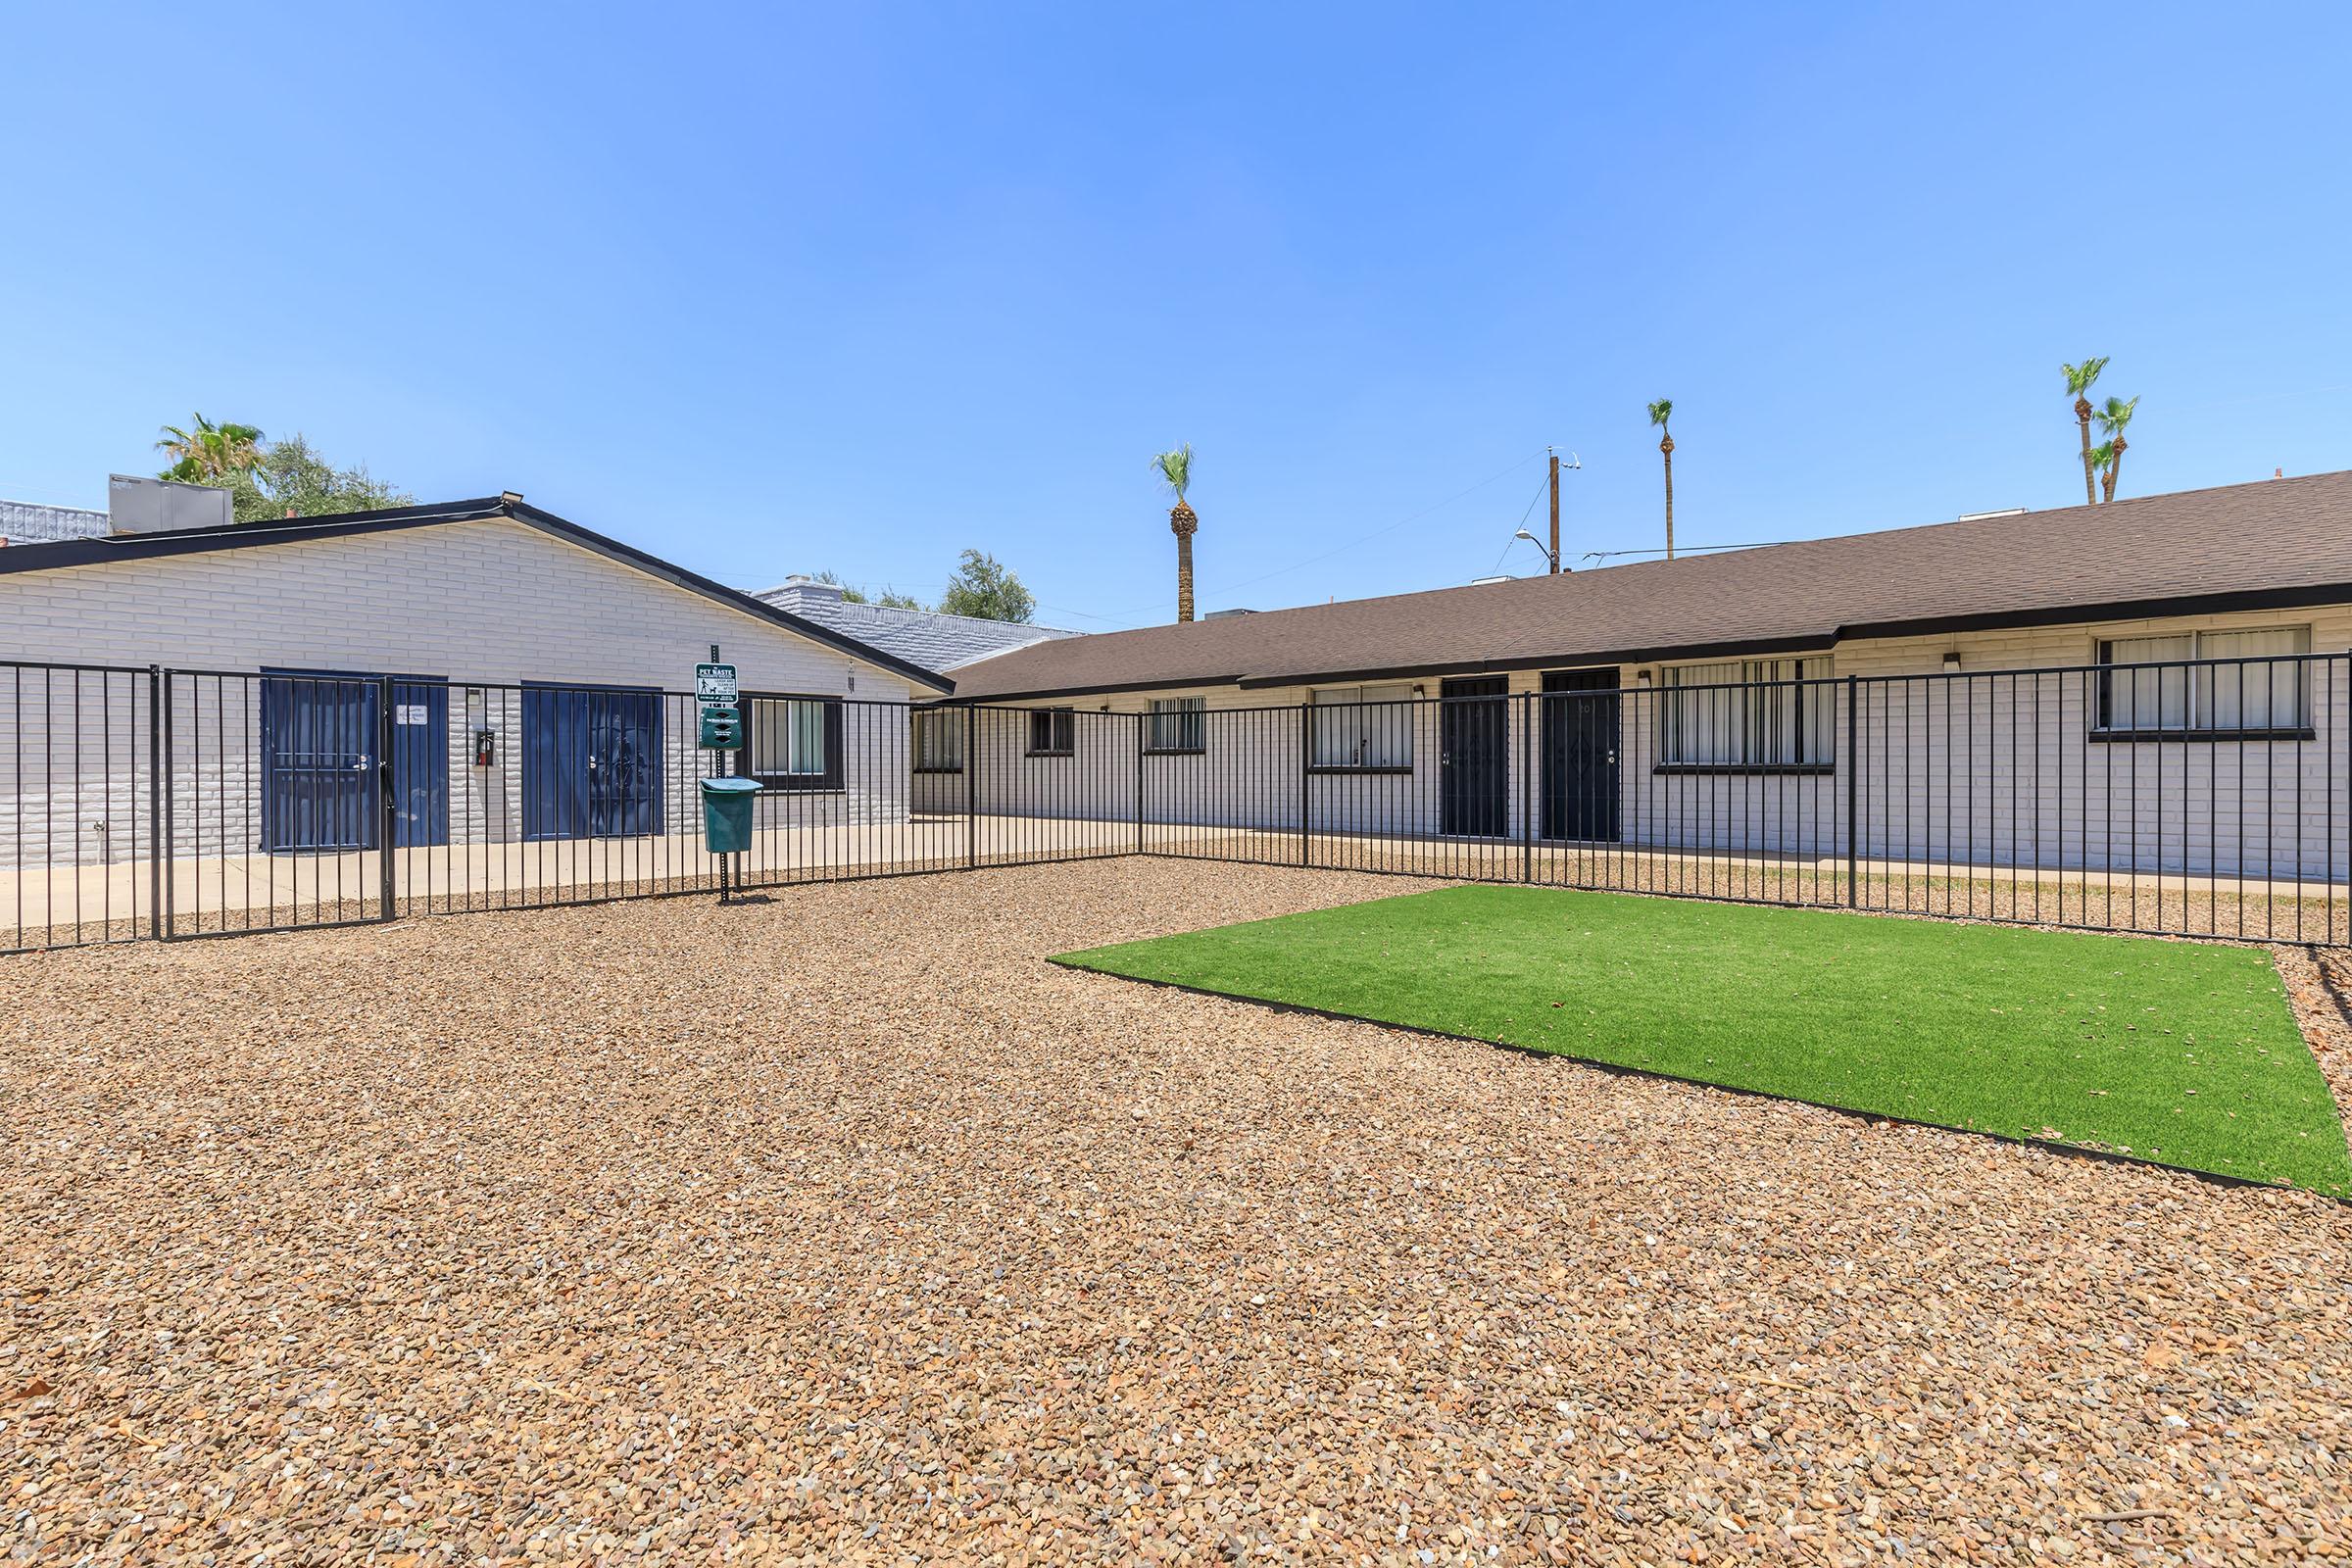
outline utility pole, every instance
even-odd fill
[[[1560,465],[1555,451],[1549,450],[1549,554],[1551,574],[1557,574],[1560,568],[1559,495]]]

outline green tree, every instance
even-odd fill
[[[2108,357],[2093,357],[2078,365],[2061,365],[2067,392],[2074,398],[2073,411],[2078,418],[2087,504],[2096,504],[2098,498],[2094,488],[2094,466],[2090,428],[2094,409],[2086,395],[2109,361]]]
[[[259,515],[283,516],[290,508],[295,516],[312,516],[414,505],[416,497],[375,479],[363,465],[339,469],[314,450],[300,433],[270,444],[254,473],[265,510]]]
[[[1194,466],[1194,451],[1187,442],[1153,457],[1151,465],[1176,501],[1170,512],[1170,526],[1178,545],[1178,593],[1177,619],[1180,624],[1194,620],[1195,603],[1192,541],[1198,527],[1198,515],[1186,501]]]
[[[849,583],[829,568],[812,573],[810,581],[839,588],[844,602],[858,604],[869,603],[868,598],[862,588]]]
[[[246,522],[289,516],[315,516],[412,505],[415,498],[373,478],[364,466],[337,469],[298,433],[263,448],[252,465],[231,471],[224,480],[211,482],[231,492],[233,520]]]
[[[1179,504],[1183,504],[1189,489],[1195,454],[1189,443],[1184,443],[1171,450],[1154,456],[1152,461],[1152,466]]]
[[[2138,397],[2126,400],[2110,396],[2094,416],[2105,439],[2093,454],[2103,471],[2100,480],[2103,501],[2110,502],[2115,498],[2123,457],[2129,445],[2124,433],[2134,415]]]
[[[938,605],[939,612],[1027,624],[1034,616],[1035,599],[1014,574],[992,556],[973,548],[962,551],[959,565]]]
[[[1660,449],[1664,466],[1665,558],[1671,562],[1674,556],[1672,455],[1675,447],[1668,424],[1673,409],[1671,400],[1662,399],[1650,403],[1647,408],[1650,426],[1661,429]]]
[[[154,446],[175,461],[158,475],[166,479],[217,486],[254,467],[260,460],[263,432],[256,427],[230,422],[215,425],[199,413],[194,416],[194,430],[167,424],[162,427],[162,436]]]
[[[812,573],[812,580],[840,588],[844,602],[924,612],[927,608],[914,596],[899,592],[887,586],[878,594],[869,593],[865,588],[850,583],[829,569]]]

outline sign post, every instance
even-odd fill
[[[695,686],[699,718],[699,744],[702,749],[721,754],[734,753],[738,760],[725,775],[707,777],[702,781],[707,850],[717,859],[720,903],[726,903],[728,887],[728,856],[744,854],[749,848],[759,785],[753,780],[739,776],[745,729],[736,666],[716,661],[717,649],[713,645],[711,661],[696,665]]]
[[[735,706],[740,698],[736,665],[710,662],[696,664],[696,690],[698,702],[706,706]]]

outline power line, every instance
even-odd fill
[[[884,592],[928,593],[936,598],[956,585],[955,579],[905,583],[886,574],[860,573],[866,580],[859,582],[844,582],[834,585],[865,595],[868,603],[876,602]],[[1117,617],[1094,613],[1036,600],[1032,599],[1038,609],[1055,613],[1132,629],[1134,622]],[[755,595],[773,590],[769,588],[742,590]],[[773,587],[780,588],[788,584],[778,583]],[[815,573],[795,573],[811,576]]]
[[[1702,546],[1679,545],[1674,548],[1678,554],[1686,553],[1730,551],[1776,546],[1804,541],[1760,541],[1743,543]],[[1663,546],[1645,549],[1587,552],[1580,559],[1587,560],[1609,559],[1630,556],[1665,554]]]
[[[1220,593],[1231,593],[1337,557],[1442,510],[1497,481],[1545,454],[1533,452],[1503,469],[1443,500],[1396,521],[1346,542],[1326,552],[1240,582],[1219,585]]]
[[[1084,619],[1101,621],[1106,624],[1126,629],[1134,629],[1134,622],[1109,616],[1101,615],[1037,601],[1038,608],[1059,615],[1073,616]]]
[[[1545,454],[1537,450],[1490,475],[1431,505],[1319,554],[1236,583],[1216,585],[1219,594],[1230,594],[1335,558],[1437,513],[1488,487]],[[1116,615],[1104,615],[1038,602],[1038,608],[1052,612],[1132,629],[1135,623]],[[1130,612],[1159,604],[1157,599],[1121,608]],[[1534,499],[1521,518],[1521,526],[1533,510]]]

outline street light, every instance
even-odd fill
[[[1559,572],[1559,560],[1546,546],[1523,526],[1514,533],[1514,540],[1524,540],[1535,546],[1544,555],[1553,572]]]

